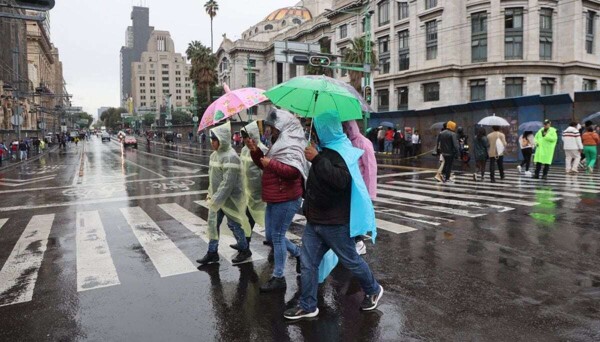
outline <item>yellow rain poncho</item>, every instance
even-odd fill
[[[249,222],[245,212],[246,210],[246,198],[242,189],[241,168],[240,158],[231,146],[231,126],[229,122],[225,124],[214,128],[210,130],[211,135],[213,134],[218,138],[220,145],[218,150],[213,152],[210,157],[209,168],[209,181],[208,196],[207,200],[209,208],[208,223],[208,237],[212,240],[218,240],[219,236],[217,228],[217,211],[222,210],[228,218],[232,219],[241,225],[246,236],[250,236],[251,232]]]
[[[262,201],[262,170],[255,165],[251,157],[251,153],[249,148],[245,146],[242,150],[240,155],[241,163],[241,168],[242,182],[245,195],[247,199],[248,209],[256,223],[262,227],[265,227],[265,221],[266,203]],[[260,133],[258,125],[256,121],[254,121],[244,127],[243,129],[248,135],[252,139],[257,143],[257,147],[266,155],[268,148],[260,141]]]

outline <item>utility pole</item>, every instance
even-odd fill
[[[372,54],[371,37],[371,14],[368,9],[365,14],[365,58],[364,73],[365,85],[364,89],[370,88],[371,84],[371,66],[372,62],[371,58]],[[365,133],[368,126],[368,120],[366,114],[363,118],[363,129]]]
[[[247,57],[247,87],[251,87],[251,70],[250,55],[248,52]],[[251,120],[252,112],[252,108],[248,108],[247,111],[247,119],[249,123]]]
[[[198,142],[198,134],[197,132],[198,128],[198,124],[200,115],[199,111],[198,96],[197,88],[195,84],[193,84],[194,99],[193,104],[193,110],[194,112],[193,117],[194,127],[193,131],[194,141]]]
[[[13,82],[16,87],[14,91],[14,96],[15,98],[14,103],[15,111],[12,119],[14,124],[16,121],[17,140],[20,141],[21,139],[21,107],[19,103],[20,93],[20,85],[21,83],[19,73],[20,72],[19,68],[20,64],[19,57],[20,51],[19,36],[18,32],[19,28],[17,24],[13,22],[15,42],[15,47],[13,50]]]

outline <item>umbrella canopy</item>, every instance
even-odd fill
[[[381,121],[380,126],[386,127],[393,128],[396,126],[393,123],[389,122],[385,121],[387,122],[382,122]]]
[[[247,109],[267,100],[267,97],[263,95],[264,90],[256,88],[244,88],[233,90],[232,92],[226,84],[224,86],[225,94],[211,104],[206,110],[199,125],[198,131],[202,130],[226,119],[240,112],[245,109]]]
[[[438,122],[433,124],[432,124],[430,128],[430,129],[435,130],[441,130],[444,126],[447,123],[445,122]]]
[[[535,132],[542,128],[544,126],[542,122],[540,121],[529,121],[531,122],[526,122],[520,125],[519,126],[519,131],[530,131]]]
[[[316,77],[299,76],[276,86],[264,93],[272,102],[273,104],[305,117],[309,117],[313,118],[319,114],[329,110],[337,110],[340,116],[341,121],[357,120],[362,118],[362,112],[360,102],[349,90],[342,86],[330,82],[324,78]]]
[[[333,84],[338,85],[346,89],[358,99],[361,107],[361,110],[365,113],[369,113],[373,112],[373,110],[368,103],[358,91],[350,84],[346,82],[326,76],[322,75],[308,75],[302,77],[310,79],[324,80]]]
[[[509,122],[506,120],[493,114],[494,115],[490,116],[484,118],[478,122],[479,125],[488,126],[510,126]]]
[[[586,122],[587,121],[591,121],[595,123],[599,123],[600,121],[600,112],[598,112],[587,116],[581,120],[582,124]]]

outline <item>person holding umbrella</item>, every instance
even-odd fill
[[[551,126],[551,120],[544,120],[544,127],[537,132],[535,136],[536,152],[534,158],[534,162],[536,163],[536,167],[533,179],[539,179],[543,166],[543,172],[542,179],[547,179],[550,166],[552,163],[556,145],[558,139],[556,129]]]
[[[452,166],[454,161],[457,157],[459,152],[459,145],[457,135],[455,131],[457,127],[456,123],[452,121],[448,121],[446,126],[446,130],[442,131],[439,136],[439,148],[441,153],[443,157],[443,168],[441,177],[435,176],[436,180],[443,182],[452,182],[451,177]]]
[[[504,153],[505,148],[507,144],[504,133],[500,132],[500,126],[492,126],[492,131],[487,137],[489,144],[488,154],[490,159],[490,181],[495,184],[495,167],[497,164],[499,171],[501,181],[505,178],[503,161]]]

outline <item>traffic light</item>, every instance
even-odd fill
[[[318,66],[325,67],[330,65],[330,63],[331,63],[329,58],[324,56],[311,56],[310,59],[310,65],[314,66]]]
[[[364,97],[366,101],[369,105],[371,104],[372,96],[372,90],[370,86],[366,86],[364,89]]]
[[[55,5],[55,0],[15,0],[16,7],[21,8],[40,11],[47,11],[52,9]]]
[[[309,64],[309,58],[306,56],[293,56],[292,61],[293,64],[300,65],[304,65]]]

